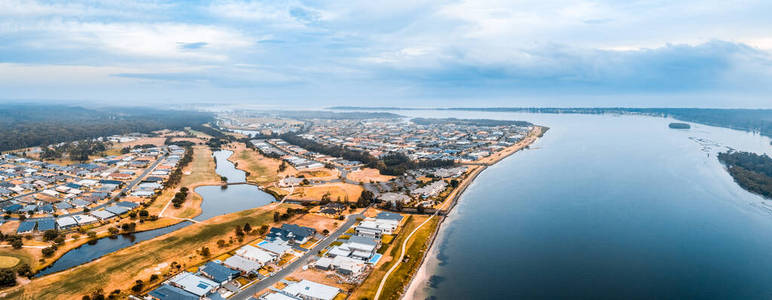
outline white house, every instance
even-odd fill
[[[60,229],[67,229],[71,227],[77,226],[77,223],[75,219],[71,217],[67,216],[68,217],[61,217],[57,219],[57,227]]]
[[[213,290],[219,286],[217,283],[209,279],[187,272],[182,272],[169,280],[169,284],[177,287],[187,291],[200,297],[210,294]]]
[[[277,255],[259,248],[249,245],[243,247],[236,250],[236,254],[250,260],[255,261],[263,265],[267,263],[275,261],[277,259]]]
[[[281,291],[292,296],[299,297],[305,300],[331,300],[335,298],[340,291],[340,289],[335,287],[329,286],[311,281],[307,280],[301,280],[303,281],[290,283]]]

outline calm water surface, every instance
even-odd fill
[[[770,139],[745,132],[694,124],[691,130],[672,130],[666,125],[673,120],[651,117],[600,115],[567,115],[407,111],[399,113],[420,116],[508,119],[526,120],[551,127],[548,133],[528,150],[516,154],[484,171],[464,194],[453,212],[443,225],[436,241],[406,298],[469,299],[662,299],[696,298],[727,299],[772,298],[772,211],[764,207],[763,199],[738,187],[716,159],[715,154],[730,147],[741,150],[770,153]]]
[[[233,185],[224,190],[219,186],[201,186],[194,190],[202,196],[202,213],[193,219],[197,221],[203,221],[215,216],[226,214],[265,205],[275,200],[272,196],[251,185]],[[114,238],[100,238],[93,244],[85,244],[68,252],[47,268],[38,273],[37,277],[68,269],[85,263],[140,242],[154,238],[177,230],[191,224],[190,222],[183,222],[172,226],[128,235],[120,235]],[[233,153],[229,151],[217,151],[213,154],[217,160],[216,174],[228,177],[228,182],[245,182],[245,173],[237,169],[226,159]]]

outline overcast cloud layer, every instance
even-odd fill
[[[255,104],[305,106],[356,105],[453,106],[665,106],[772,107],[772,16],[772,1],[485,1],[286,1],[200,1],[98,1],[0,1],[0,99],[74,99],[120,104],[143,103],[246,102]]]

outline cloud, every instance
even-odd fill
[[[117,56],[174,59],[192,59],[222,61],[227,60],[229,51],[250,46],[257,42],[233,29],[209,25],[169,23],[109,23],[48,20],[11,26],[7,23],[0,25],[0,33],[16,37],[10,42],[27,49],[80,49],[88,51],[108,53]],[[203,50],[205,45],[206,51],[189,52],[185,50],[196,49]],[[178,47],[182,44],[193,47]]]
[[[417,84],[423,90],[448,89],[473,94],[485,89],[487,93],[506,94],[520,92],[551,94],[566,92],[583,94],[604,93],[632,94],[637,93],[664,93],[755,88],[765,90],[772,85],[772,57],[766,52],[746,45],[720,41],[713,41],[695,46],[685,45],[667,45],[659,48],[621,51],[573,48],[565,45],[552,45],[519,50],[510,56],[523,59],[482,61],[478,58],[456,56],[451,53],[430,56],[442,58],[432,64],[413,64],[412,60],[400,61],[379,61],[383,67],[377,72],[376,79]],[[422,55],[414,60],[430,59]]]
[[[18,83],[12,86],[15,95],[32,95],[35,87],[72,92],[71,96],[102,97],[111,93],[95,93],[91,82],[106,82],[124,94],[145,96],[157,93],[174,97],[181,87],[215,99],[260,97],[333,101],[363,97],[387,99],[442,99],[447,97],[506,96],[524,94],[566,98],[576,95],[677,95],[689,94],[766,95],[772,85],[771,40],[767,12],[772,10],[772,2],[752,0],[741,3],[689,0],[679,1],[461,0],[451,1],[427,0],[372,2],[290,0],[284,1],[258,1],[236,0],[204,2],[174,1],[32,1],[0,0],[0,62],[9,63],[0,71],[39,74],[52,69],[51,76],[25,76],[27,91]],[[52,80],[62,75],[61,89]],[[63,75],[63,68],[71,68],[69,76]]]

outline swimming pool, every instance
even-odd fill
[[[379,261],[382,256],[382,254],[380,254],[376,253],[368,262],[368,263],[372,264],[376,264]]]

